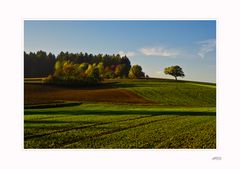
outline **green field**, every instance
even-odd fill
[[[24,87],[24,100],[25,104],[24,117],[24,147],[27,148],[162,148],[166,149],[171,148],[206,148],[211,149],[216,148],[216,84],[203,83],[154,79],[128,80],[106,80],[102,86],[84,89],[80,88],[70,88],[55,86],[47,86],[40,83],[36,84],[37,80],[31,79],[34,83],[27,83]]]

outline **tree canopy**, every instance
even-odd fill
[[[45,77],[54,72],[54,67],[56,60],[55,56],[51,53],[47,54],[46,52],[39,50],[41,51],[39,51],[35,53],[32,52],[28,53],[24,52],[24,76],[27,77]]]
[[[82,52],[78,53],[60,52],[56,57],[51,53],[47,54],[47,53],[43,51],[39,51],[35,53],[32,52],[28,53],[24,52],[24,77],[44,77],[49,76],[46,78],[46,82],[50,82],[57,81],[63,83],[68,83],[68,84],[77,82],[77,83],[81,82],[83,83],[87,82],[88,84],[92,83],[96,83],[100,81],[105,78],[141,78],[145,76],[145,74],[142,70],[142,67],[138,65],[134,65],[132,68],[130,61],[126,55],[122,57],[118,54],[109,55],[107,54],[99,54],[95,55]]]
[[[92,64],[96,63],[97,64],[102,63],[104,67],[115,65],[116,66],[120,64],[125,64],[130,70],[131,65],[129,60],[126,55],[122,57],[118,54],[114,55],[116,54],[108,55],[110,54],[99,54],[95,55],[86,53],[81,53],[83,52],[78,53],[60,52],[61,53],[57,56],[57,60],[64,61],[68,60],[74,63],[80,64],[81,63],[85,63]]]
[[[175,80],[177,80],[177,77],[184,77],[185,75],[181,67],[177,65],[175,66],[168,67],[164,69],[164,73],[175,77]]]
[[[49,75],[50,74],[56,73],[56,69],[62,69],[59,67],[61,62],[68,61],[74,64],[78,64],[82,65],[78,69],[82,69],[85,71],[87,66],[90,64],[92,65],[94,64],[98,65],[99,73],[103,79],[104,77],[108,78],[112,78],[119,77],[123,78],[128,76],[128,73],[131,67],[131,65],[130,61],[126,55],[122,57],[118,54],[109,55],[107,54],[99,54],[95,55],[86,53],[81,53],[83,52],[78,53],[60,52],[56,57],[51,53],[47,54],[47,53],[43,51],[39,51],[35,53],[34,52],[30,52],[28,53],[24,52],[24,76],[27,77],[45,77]],[[57,71],[57,72],[61,74],[61,72]],[[83,65],[80,64],[84,63]]]
[[[133,65],[130,70],[128,76],[130,78],[134,79],[141,78],[145,77],[145,73],[142,71],[142,67],[138,65]]]

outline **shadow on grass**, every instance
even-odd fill
[[[56,120],[24,120],[24,123],[27,124],[66,124],[77,125],[81,124],[82,125],[89,124],[93,124],[93,122],[83,121],[72,121]]]
[[[107,83],[103,84],[103,86],[111,88],[124,88],[141,87],[176,87],[180,86],[181,87],[182,85],[189,84],[204,85],[215,86],[217,85],[209,83],[201,82],[183,81],[178,80],[180,81],[170,80],[161,81],[160,82],[162,83],[155,83],[159,81],[147,81],[148,80],[144,81],[135,82],[127,83],[116,82],[112,83]]]
[[[56,111],[47,110],[43,111],[33,111],[29,110],[24,112],[25,115],[67,115],[110,115],[108,116],[116,115],[156,115],[170,115],[189,116],[216,116],[216,112],[210,112],[192,111],[174,111],[168,110],[152,111],[148,111],[132,110],[114,111],[108,110],[104,111],[96,110],[79,110],[73,111],[75,110],[69,111],[60,111],[62,110]]]
[[[83,103],[77,102],[58,102],[60,103],[56,102],[58,103],[48,103],[44,104],[28,105],[24,105],[24,109],[41,109],[48,108],[63,107],[67,107],[78,106],[82,104]]]
[[[80,89],[84,90],[99,89],[117,88],[121,88],[140,87],[150,87],[162,85],[166,84],[167,85],[171,85],[171,84],[175,85],[176,83],[180,84],[189,83],[203,84],[216,86],[216,84],[215,83],[205,82],[192,81],[180,80],[180,79],[176,81],[176,80],[171,79],[151,78],[143,78],[141,79],[112,79],[108,80],[108,79],[105,80],[100,83],[93,85],[88,86],[68,85],[47,84],[39,83],[25,83],[25,85],[39,85],[53,87],[65,88],[72,89]]]
[[[164,85],[176,85],[176,83],[180,84],[187,83],[184,81],[167,80],[163,80],[157,81],[159,80],[154,81],[152,80],[148,80],[138,79],[140,80],[124,81],[115,81],[111,82],[107,81],[94,85],[90,86],[86,86],[68,85],[63,85],[51,84],[33,83],[28,83],[24,84],[27,86],[30,85],[39,86],[43,86],[51,88],[60,89],[64,89],[62,88],[69,89],[76,89],[87,90],[102,89],[121,88],[141,87],[156,87]],[[157,82],[162,82],[160,83],[155,83]],[[171,82],[173,83],[168,83]]]

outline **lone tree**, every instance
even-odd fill
[[[173,66],[165,68],[164,71],[165,74],[168,74],[175,77],[175,80],[177,80],[177,77],[184,77],[185,76],[183,71],[181,67],[177,65],[175,66]]]

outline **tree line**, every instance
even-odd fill
[[[47,53],[43,51],[39,51],[35,53],[32,52],[28,53],[24,52],[24,73],[25,77],[45,77],[51,75],[48,79],[50,81],[54,80],[69,81],[86,81],[90,83],[92,81],[96,82],[100,81],[105,78],[140,78],[145,77],[145,73],[142,70],[141,66],[137,65],[131,66],[130,61],[126,55],[122,57],[118,54],[109,55],[107,54],[104,55],[102,54],[95,55],[81,52],[77,53],[61,52],[56,57],[51,53],[47,54]]]
[[[24,52],[24,77],[46,77],[51,75],[49,79],[55,79],[67,81],[72,80],[78,81],[85,80],[97,82],[105,78],[131,78],[135,79],[138,78],[149,77],[142,71],[142,67],[138,65],[131,66],[130,61],[126,55],[122,57],[118,54],[109,55],[107,54],[99,54],[95,55],[81,52],[77,53],[61,52],[56,56],[50,52],[48,54],[44,51],[40,50],[35,53],[31,52],[28,53]],[[164,73],[175,77],[176,81],[178,76],[182,77],[186,76],[179,65],[164,68]]]
[[[54,66],[56,61],[55,54],[54,56],[51,52],[47,54],[47,53],[43,51],[39,51],[35,53],[34,52],[30,52],[28,53],[24,52],[24,77],[45,77],[49,75],[49,74],[53,74],[54,70]]]

